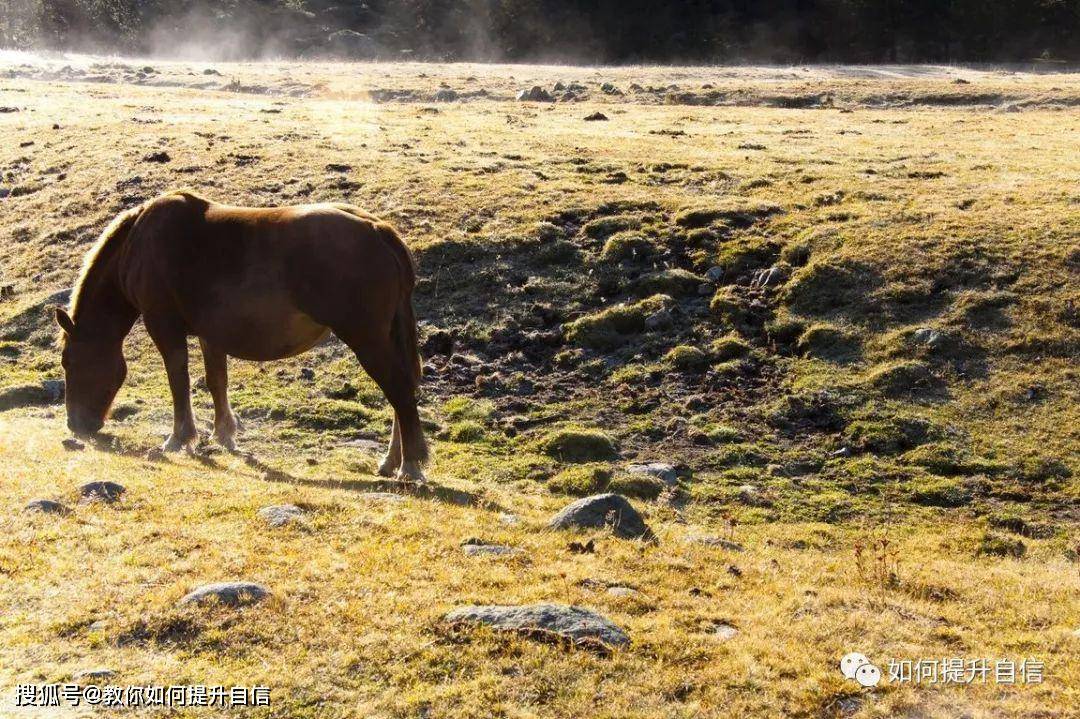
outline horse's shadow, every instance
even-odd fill
[[[311,479],[296,476],[270,466],[250,453],[241,456],[248,466],[262,473],[262,478],[267,481],[325,488],[330,487],[365,493],[376,492],[385,492],[406,495],[424,499],[430,499],[461,506],[479,506],[494,511],[501,511],[501,507],[478,494],[448,487],[423,483],[409,482],[386,478],[329,480]]]
[[[250,453],[236,453],[248,467],[262,473],[262,479],[274,482],[325,488],[331,487],[357,492],[386,492],[434,500],[461,506],[479,506],[494,511],[502,511],[500,506],[478,494],[443,486],[402,481],[388,478],[356,479],[314,479],[295,476],[272,466]],[[156,448],[147,449],[125,443],[118,436],[105,432],[98,432],[90,441],[96,450],[122,456],[157,462],[170,462],[169,456]],[[205,466],[217,469],[226,469],[223,465],[215,459],[216,452],[209,452],[201,445],[187,453]]]

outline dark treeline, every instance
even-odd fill
[[[623,63],[636,62],[1026,62],[1034,60],[1080,61],[1080,0],[609,0],[224,0],[4,0],[0,15],[0,42],[7,47],[40,47],[146,53],[177,54],[196,46],[220,58],[277,55],[484,60],[544,60]]]

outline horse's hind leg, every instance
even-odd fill
[[[428,455],[415,399],[415,385],[410,372],[410,365],[400,356],[395,343],[388,336],[376,339],[354,337],[347,333],[335,332],[353,350],[364,369],[378,385],[395,411],[395,435],[400,434],[399,446],[401,459],[398,476],[403,479],[419,482],[426,481],[421,466]],[[394,457],[394,441],[392,438],[387,458]]]
[[[229,402],[227,392],[227,354],[209,345],[200,338],[200,344],[203,355],[206,377],[207,387],[212,397],[215,411],[214,436],[221,445],[232,452],[236,451],[235,437],[239,428],[239,424]]]

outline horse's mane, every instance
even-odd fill
[[[131,227],[145,208],[145,203],[123,212],[113,219],[86,255],[82,267],[71,294],[70,314],[72,318],[76,317],[79,301],[88,277],[95,267],[112,253],[118,243],[116,239],[126,236]]]

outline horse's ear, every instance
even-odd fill
[[[75,326],[73,321],[65,310],[59,307],[55,308],[55,320],[62,330],[70,336],[75,333]]]

